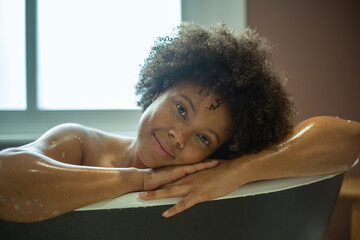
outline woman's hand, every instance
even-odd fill
[[[321,174],[330,174],[345,171],[355,164],[359,156],[360,132],[360,123],[353,121],[348,121],[331,117],[316,117],[304,121],[299,124],[286,136],[279,143],[271,145],[259,153],[246,155],[236,159],[220,162],[216,167],[192,174],[172,183],[163,186],[158,190],[140,194],[140,197],[144,200],[149,200],[165,198],[184,197],[184,199],[164,213],[163,216],[169,217],[181,212],[200,202],[220,197],[230,193],[246,183],[261,180],[289,177],[318,175]]]
[[[143,179],[143,185],[142,190],[152,190],[157,188],[165,184],[173,182],[188,175],[207,169],[215,167],[219,162],[215,160],[210,161],[206,161],[194,164],[188,165],[172,166],[155,169],[147,169]]]
[[[198,203],[217,198],[229,194],[237,189],[242,184],[239,184],[240,180],[234,176],[231,165],[232,161],[228,160],[220,163],[216,167],[195,173],[188,176],[184,177],[177,181],[161,187],[161,189],[139,194],[140,198],[147,201],[156,199],[180,197],[184,197],[180,202],[163,213],[163,217],[170,217],[187,209]]]

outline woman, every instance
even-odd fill
[[[236,37],[222,25],[209,31],[195,24],[185,23],[180,26],[176,36],[159,39],[142,69],[136,92],[142,96],[138,104],[144,109],[136,139],[113,135],[75,124],[64,124],[53,128],[36,141],[22,147],[4,150],[0,154],[0,218],[12,221],[30,222],[44,220],[92,203],[135,191],[156,190],[139,194],[143,200],[183,196],[183,200],[163,214],[166,218],[172,216],[199,202],[219,197],[230,193],[240,186],[252,181],[282,177],[332,173],[348,170],[359,156],[360,136],[360,124],[330,117],[320,117],[307,120],[292,129],[292,123],[295,113],[292,101],[282,84],[284,77],[268,63],[269,55],[268,43],[249,29]]]

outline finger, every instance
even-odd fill
[[[181,197],[185,196],[189,191],[189,187],[187,186],[182,186],[184,185],[180,186],[171,186],[153,191],[143,192],[139,194],[139,197],[144,200],[151,200],[168,198]]]
[[[218,164],[226,162],[230,161],[229,160],[219,159],[208,159],[205,161],[214,161],[218,162]]]
[[[184,168],[182,169],[188,176],[188,174],[192,174],[196,172],[201,171],[206,169],[215,167],[218,163],[217,161],[213,160],[211,161],[209,161],[197,163],[192,165],[184,166]]]
[[[190,194],[188,195],[178,203],[163,213],[162,216],[166,217],[167,218],[175,215],[193,206],[198,203],[199,203],[193,196],[192,198],[192,194]]]
[[[204,161],[197,164],[204,164],[202,165],[206,168],[212,168],[218,165],[219,161],[217,160],[206,160],[208,161]]]

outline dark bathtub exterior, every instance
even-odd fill
[[[16,223],[4,221],[0,221],[0,239],[4,240],[41,239],[51,240],[64,239],[82,239],[87,240],[112,239],[116,240],[161,239],[219,239],[223,240],[239,239],[250,240],[254,239],[264,240],[322,240],[342,183],[343,173],[332,178],[307,185],[277,192],[252,196],[212,201],[199,204],[184,212],[167,220],[160,215],[170,206],[158,206],[143,208],[136,208],[84,211],[74,211],[56,218],[36,223]]]

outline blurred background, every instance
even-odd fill
[[[323,115],[338,116],[345,119],[360,121],[360,102],[359,98],[360,84],[360,1],[352,0],[339,1],[333,0],[306,0],[298,1],[276,0],[248,0],[247,5],[247,25],[256,28],[259,33],[268,38],[275,44],[274,53],[274,61],[289,74],[288,86],[291,90],[296,103],[299,109],[298,122],[313,116]],[[341,240],[350,239],[351,200],[339,198],[326,235],[327,239]],[[347,176],[360,176],[360,168],[359,164],[345,174]]]
[[[287,86],[291,91],[300,112],[295,122],[319,115],[338,116],[345,119],[360,121],[360,103],[358,95],[360,88],[360,1],[352,0],[303,0],[299,1],[279,0],[139,0],[126,1],[106,0],[65,0],[61,1],[49,0],[0,0],[0,148],[24,144],[35,139],[52,126],[65,122],[76,122],[103,130],[126,135],[134,135],[141,112],[135,105],[134,87],[140,67],[149,52],[157,37],[171,34],[174,28],[184,20],[194,21],[209,26],[223,20],[231,29],[242,30],[248,26],[253,28],[274,43],[273,61],[289,74]],[[339,240],[350,239],[350,216],[351,200],[339,198],[326,235],[326,239]],[[360,176],[359,164],[345,175],[349,176]]]

